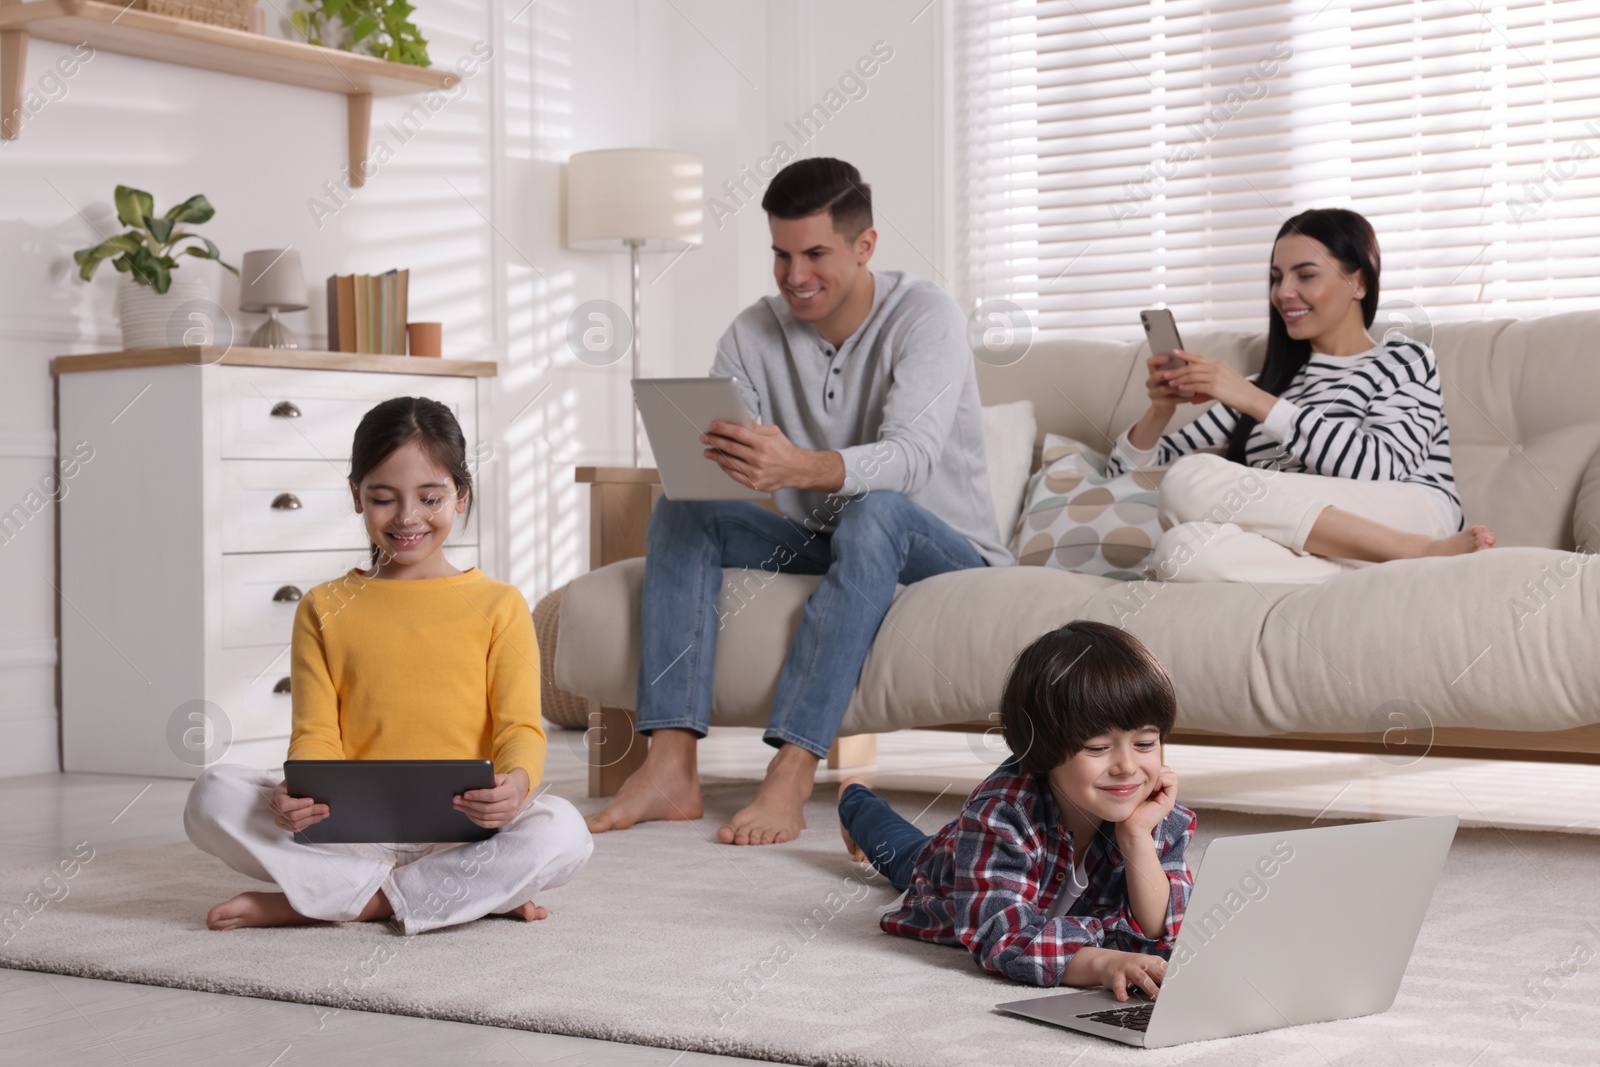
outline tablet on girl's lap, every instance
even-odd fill
[[[494,788],[494,768],[491,760],[286,760],[283,766],[290,797],[309,797],[328,806],[330,815],[295,835],[295,840],[307,843],[424,843],[481,841],[499,832],[479,826],[453,807],[453,797],[467,791]]]

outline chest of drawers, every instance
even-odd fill
[[[276,767],[286,755],[291,719],[289,644],[296,604],[311,587],[368,563],[368,543],[361,518],[353,510],[347,480],[352,436],[360,419],[374,404],[394,396],[428,396],[450,406],[463,429],[478,491],[470,516],[458,519],[445,550],[453,565],[495,571],[493,497],[475,456],[487,455],[490,363],[235,348],[213,362],[182,349],[57,358],[58,452],[65,463],[59,496],[62,742],[64,770],[188,777],[221,760]]]

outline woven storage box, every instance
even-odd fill
[[[242,30],[249,30],[249,14],[257,0],[134,0],[133,7],[138,10]]]
[[[558,638],[560,605],[564,587],[553,591],[540,600],[532,614],[539,654],[541,712],[545,719],[559,726],[580,729],[588,727],[588,701],[559,688],[554,683],[554,666]]]

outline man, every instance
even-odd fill
[[[897,587],[957,569],[1012,562],[996,527],[984,458],[979,397],[963,315],[941,289],[906,274],[868,270],[875,243],[869,188],[852,165],[826,157],[796,161],[775,176],[765,195],[779,296],[764,298],[740,314],[719,342],[712,375],[737,378],[752,425],[713,423],[702,437],[706,456],[742,486],[775,493],[778,515],[750,502],[658,501],[648,527],[636,725],[652,739],[646,760],[588,826],[597,833],[652,819],[698,819],[702,813],[695,744],[708,730],[723,565],[825,576],[809,600],[779,677],[765,740],[778,749],[755,799],[717,832],[724,844],[770,844],[797,837],[818,764],[834,740],[873,638]]]

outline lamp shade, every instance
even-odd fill
[[[659,149],[608,149],[574,154],[568,163],[566,203],[567,244],[570,248],[588,251],[627,251],[631,242],[642,242],[641,249],[648,252],[674,252],[702,244],[701,226],[703,214],[702,162],[691,154]]]
[[[300,254],[296,249],[251,251],[244,254],[240,274],[240,309],[246,312],[291,311],[305,310],[308,305]]]

